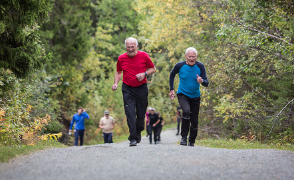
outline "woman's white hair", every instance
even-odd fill
[[[125,48],[126,46],[127,39],[128,41],[129,39],[135,41],[136,42],[136,46],[138,46],[138,42],[137,39],[133,38],[134,37],[130,37],[126,39],[125,42]]]
[[[197,50],[193,47],[190,47],[186,49],[185,55],[187,55],[188,51],[192,51],[196,53],[196,57],[198,54]]]

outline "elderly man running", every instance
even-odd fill
[[[136,146],[141,140],[141,133],[144,129],[144,119],[148,102],[147,76],[152,74],[156,72],[156,69],[148,54],[145,52],[137,50],[138,46],[138,42],[134,37],[130,37],[125,40],[126,52],[118,57],[117,66],[117,70],[115,76],[114,83],[111,90],[115,91],[121,78],[121,74],[123,73],[123,82],[122,89],[124,104],[125,112],[127,119],[127,123],[129,128],[130,136],[129,135],[130,146]]]
[[[198,54],[195,48],[191,47],[186,49],[185,55],[186,61],[179,62],[175,65],[170,74],[170,91],[169,95],[172,100],[175,96],[174,87],[174,79],[176,74],[179,73],[180,82],[178,88],[177,95],[180,106],[183,111],[182,121],[181,132],[182,139],[180,145],[187,146],[187,137],[190,129],[189,141],[188,146],[194,146],[195,140],[197,135],[198,123],[198,118],[200,103],[200,84],[207,87],[209,83],[207,79],[206,73],[204,65],[200,62],[196,61]]]

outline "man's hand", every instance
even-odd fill
[[[172,101],[175,97],[175,93],[174,90],[171,90],[169,94],[171,100],[172,98]]]
[[[199,77],[197,73],[197,81],[200,85],[203,81],[203,80],[200,76]]]
[[[118,85],[116,84],[114,84],[111,89],[114,91],[117,89]]]
[[[117,89],[119,81],[120,81],[122,73],[122,71],[117,71],[115,74],[114,83],[111,88],[114,92],[116,89]]]
[[[157,126],[155,125],[157,124],[153,124],[153,127]]]
[[[139,80],[137,81],[142,81],[145,77],[145,71],[144,73],[140,73],[136,75],[136,78]]]
[[[85,112],[86,111],[83,107],[83,112]]]

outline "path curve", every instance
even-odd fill
[[[177,129],[171,129],[162,133],[162,140],[161,144],[154,145],[149,144],[148,138],[143,137],[141,143],[136,147],[129,147],[127,142],[101,145],[61,148],[55,148],[39,151],[32,154],[16,158],[6,163],[0,163],[0,179],[7,180],[63,180],[65,179],[108,180],[116,179],[120,180],[129,179],[155,180],[168,179],[176,180],[183,179],[201,179],[205,180],[212,179],[221,179],[225,180],[230,179],[258,180],[277,179],[294,180],[294,153],[290,151],[270,150],[234,150],[200,147],[201,146],[190,147],[186,147],[175,144],[181,138],[175,135]]]

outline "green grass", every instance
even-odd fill
[[[176,128],[177,126],[177,122],[169,124],[164,124],[162,130],[163,131],[164,131],[171,128]]]
[[[119,135],[113,136],[113,141],[114,143],[118,143],[123,141],[127,141],[128,139],[129,134],[124,134],[122,135],[121,135],[117,136]]]
[[[294,151],[294,145],[292,144],[283,145],[275,144],[261,144],[260,142],[254,141],[250,141],[250,142],[242,140],[236,140],[218,139],[196,139],[195,145],[203,146],[207,147],[216,148],[235,149],[272,149],[283,150]]]
[[[196,139],[195,145],[203,146],[208,147],[215,148],[234,149],[272,149],[281,150],[294,151],[294,145],[292,144],[281,145],[276,143],[264,144],[261,143],[257,141],[247,141],[243,140],[221,139],[214,139],[206,138],[204,139]],[[164,125],[162,131],[172,128],[175,128],[177,125],[177,123],[171,123],[173,124]]]
[[[50,141],[42,141],[37,144],[33,146],[25,145],[9,146],[5,146],[1,144],[0,145],[0,162],[5,162],[17,156],[31,153],[35,151],[40,150],[47,148],[54,147],[68,147],[56,141],[52,141],[52,140]]]
[[[197,137],[195,144],[195,145],[213,148],[235,149],[270,149],[283,150],[294,151],[294,146],[293,144],[281,145],[272,143],[270,144],[261,144],[260,142],[254,141],[250,141],[250,142],[243,140],[220,139],[209,139],[211,138],[199,139]],[[127,141],[129,134],[124,134],[122,135],[113,137],[113,141],[116,143],[122,142],[123,141]],[[163,127],[162,131],[164,131],[171,128],[176,128],[177,124],[178,123],[172,123],[170,124],[165,124]],[[145,130],[141,133],[142,137],[146,136],[146,130]]]

